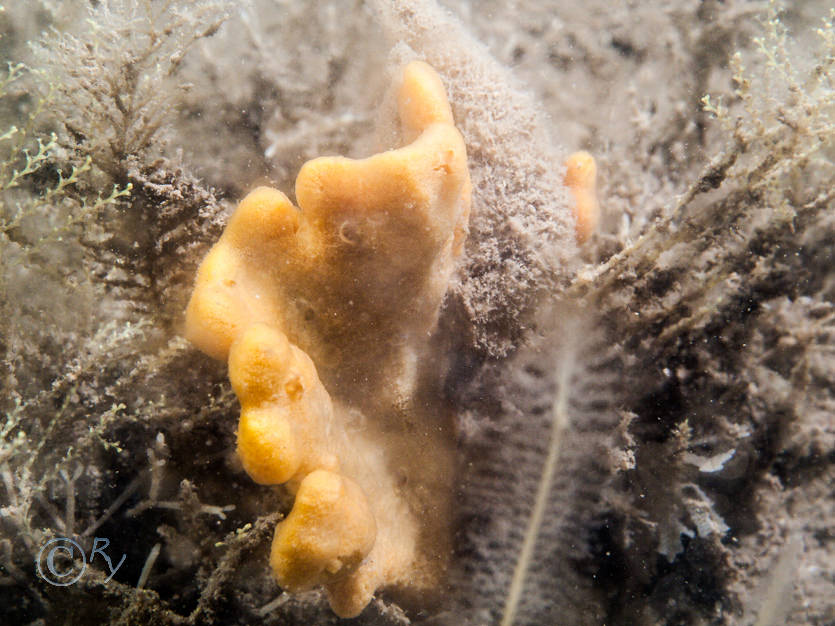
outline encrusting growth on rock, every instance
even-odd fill
[[[471,187],[463,138],[456,128],[440,77],[424,62],[412,62],[404,68],[397,98],[403,147],[358,160],[340,157],[320,157],[303,165],[296,182],[297,209],[280,190],[257,187],[240,204],[221,237],[201,265],[187,313],[186,332],[189,339],[210,356],[228,360],[229,376],[242,408],[238,434],[238,453],[245,469],[259,484],[286,484],[297,496],[291,513],[277,526],[270,561],[278,584],[292,592],[324,584],[334,611],[343,618],[360,614],[379,586],[391,584],[427,585],[438,566],[438,548],[424,549],[445,540],[426,536],[427,517],[445,517],[449,487],[451,445],[440,419],[440,400],[415,402],[419,358],[426,346],[467,232]],[[425,459],[426,449],[434,450],[431,464]]]

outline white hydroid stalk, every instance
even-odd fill
[[[774,626],[785,622],[792,608],[792,592],[799,559],[803,551],[803,542],[799,534],[794,533],[789,539],[783,549],[772,572],[766,581],[765,598],[760,609],[754,626]]]
[[[562,356],[562,364],[558,367],[556,396],[552,412],[552,426],[548,453],[538,487],[535,503],[524,539],[523,545],[513,574],[502,617],[501,626],[512,626],[521,597],[526,575],[529,568],[549,496],[551,492],[554,473],[559,456],[562,440],[568,424],[568,413],[567,408],[568,400],[569,362],[573,360],[573,354],[569,353]]]

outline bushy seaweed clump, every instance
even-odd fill
[[[835,231],[832,151],[835,134],[835,91],[832,81],[835,47],[832,13],[815,32],[819,46],[814,54],[804,53],[787,31],[778,5],[772,3],[753,51],[732,55],[730,76],[733,90],[723,98],[704,96],[703,108],[717,118],[722,146],[666,216],[615,257],[575,283],[574,290],[593,303],[629,363],[623,391],[630,463],[618,473],[601,541],[615,565],[633,573],[628,582],[608,580],[624,600],[614,614],[625,621],[662,621],[675,604],[675,620],[711,619],[721,623],[783,623],[780,616],[792,613],[791,623],[826,623],[827,607],[815,599],[821,588],[814,576],[794,574],[791,566],[769,569],[775,563],[800,562],[798,544],[806,542],[802,558],[813,564],[830,558],[827,546],[815,541],[831,508],[823,486],[832,476],[833,433],[827,413],[833,407],[831,358],[835,314],[832,254]],[[768,615],[775,594],[788,597],[773,616]],[[791,603],[791,588],[795,583],[808,601]]]
[[[198,424],[224,414],[232,402],[226,389],[212,387],[212,368],[191,384],[203,396],[199,407],[184,401],[167,402],[190,376],[174,375],[191,351],[167,330],[179,314],[189,280],[188,250],[217,234],[219,205],[213,194],[166,156],[163,139],[174,117],[179,65],[194,42],[212,35],[226,17],[218,3],[204,2],[175,7],[172,3],[113,1],[91,7],[77,32],[50,30],[37,42],[37,54],[25,64],[10,61],[0,81],[0,280],[3,420],[0,424],[0,594],[4,623],[29,623],[40,617],[78,623],[136,620],[141,614],[165,616],[168,623],[194,621],[206,614],[229,567],[252,542],[265,540],[270,520],[245,527],[220,547],[213,544],[242,524],[226,518],[235,507],[202,505],[198,486],[182,477],[199,474],[188,470],[172,474],[168,468],[169,450],[186,419]],[[95,535],[109,538],[114,566],[123,552],[127,561],[110,582],[104,560],[90,561],[82,580],[70,587],[52,587],[34,573],[39,548],[52,537],[72,537],[89,553]],[[161,593],[178,590],[177,571],[202,580],[202,594],[192,585],[170,611],[146,585],[155,566],[174,576]],[[220,462],[215,455],[227,447],[229,432],[210,431],[200,441],[204,469]],[[7,38],[24,32],[20,8],[2,24]],[[220,498],[219,492],[204,484],[202,492]],[[162,542],[171,549],[159,556]]]
[[[333,617],[318,592],[290,600],[273,584],[265,557],[270,537],[282,503],[274,492],[251,485],[233,456],[236,404],[221,367],[197,352],[177,334],[198,261],[220,233],[228,207],[188,169],[177,142],[209,161],[198,145],[211,138],[211,121],[194,122],[205,113],[217,114],[216,126],[233,119],[237,138],[253,132],[242,117],[263,107],[259,88],[248,89],[232,111],[222,108],[235,98],[225,91],[240,72],[240,59],[230,52],[228,38],[215,49],[202,48],[228,18],[228,5],[216,1],[107,0],[89,5],[51,2],[17,4],[2,17],[3,53],[14,57],[0,83],[0,307],[0,345],[3,351],[0,456],[0,622],[24,623],[58,619],[64,623],[252,623],[299,616],[300,623],[328,623]],[[76,584],[54,587],[36,573],[36,558],[48,539],[73,537],[87,553],[87,568]],[[227,167],[219,182],[236,192],[252,181],[234,179],[264,157],[257,153],[271,142],[266,130],[257,132],[250,149]],[[125,562],[109,581],[110,567],[99,557],[89,560],[95,537],[107,538],[114,567],[124,553]],[[266,26],[251,16],[240,45],[249,45]],[[377,602],[370,611],[397,623],[399,613]],[[244,6],[245,11],[282,10],[279,2]],[[256,58],[245,78],[264,82]],[[26,34],[37,38],[28,53],[19,39]]]

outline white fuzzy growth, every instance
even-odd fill
[[[426,61],[440,73],[448,92],[456,124],[465,139],[473,188],[473,202],[469,236],[462,267],[453,290],[464,305],[479,346],[494,356],[506,355],[517,346],[524,318],[537,293],[554,292],[569,274],[576,249],[570,197],[562,181],[564,153],[553,145],[551,128],[536,101],[507,68],[493,58],[485,46],[474,38],[454,16],[431,0],[377,1],[373,5],[383,30],[395,46],[392,54],[396,65],[416,57]]]

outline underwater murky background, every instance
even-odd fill
[[[220,236],[237,203],[258,184],[277,187],[295,201],[294,182],[304,162],[323,155],[367,156],[393,146],[391,84],[403,62],[422,58],[439,72],[467,147],[474,194],[468,236],[419,371],[426,406],[443,406],[439,421],[452,466],[428,445],[412,453],[452,485],[449,493],[421,495],[445,521],[444,553],[430,589],[404,580],[381,588],[356,624],[835,624],[835,418],[835,276],[833,15],[827,2],[719,2],[355,1],[5,0],[0,21],[0,346],[3,351],[0,446],[0,624],[338,624],[321,589],[287,594],[273,580],[268,560],[273,531],[294,503],[286,488],[256,485],[244,471],[234,449],[240,407],[223,362],[207,357],[184,339],[184,313],[201,260]],[[600,223],[588,243],[575,245],[562,162],[581,148],[597,159]],[[413,406],[397,415],[379,448],[406,492],[422,482],[392,449],[426,426]],[[363,430],[363,411],[348,406],[353,431]],[[539,522],[531,524],[537,493],[543,491]]]

